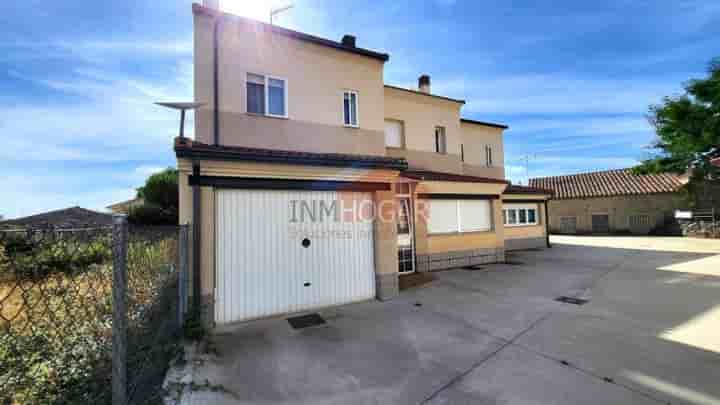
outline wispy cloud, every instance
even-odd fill
[[[192,71],[191,50],[185,43],[101,42],[68,43],[58,41],[45,44],[15,44],[17,50],[22,45],[40,59],[43,55],[42,49],[62,50],[65,65],[73,68],[48,71],[26,69],[24,63],[14,63],[7,73],[17,86],[41,91],[49,96],[35,99],[21,94],[5,94],[0,110],[0,132],[7,134],[0,149],[0,167],[7,175],[0,214],[10,217],[76,205],[99,210],[116,201],[131,198],[147,176],[173,163],[171,141],[177,132],[179,116],[176,112],[156,106],[152,102],[174,100],[192,100]],[[124,68],[130,62],[141,65],[148,55],[162,58],[168,62],[154,65],[153,70]],[[187,124],[188,132],[192,136],[193,123],[191,114]]]
[[[447,80],[436,80],[433,86],[434,92],[453,96],[467,101],[464,111],[468,113],[487,114],[608,114],[643,113],[647,111],[650,104],[657,103],[665,96],[681,92],[680,83],[689,76],[656,80],[641,79],[623,80],[617,79],[573,77],[569,75],[527,75],[501,76],[490,79],[477,79],[459,78]]]

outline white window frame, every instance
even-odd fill
[[[434,200],[437,201],[443,201],[447,202],[450,201],[454,202],[457,228],[453,230],[443,231],[432,231],[428,223],[428,235],[458,234],[467,233],[477,233],[494,232],[493,213],[493,206],[492,202],[485,200],[481,201],[487,201],[489,205],[489,221],[488,219],[489,227],[486,229],[477,229],[473,228],[469,229],[464,229],[461,211],[460,207],[463,201],[470,201],[475,202],[479,200]],[[432,205],[433,199],[430,200],[430,214],[432,219]]]
[[[286,78],[278,76],[250,72],[246,72],[245,80],[246,82],[246,90],[245,97],[247,97],[247,76],[251,74],[258,76],[262,76],[264,79],[264,114],[248,111],[249,105],[246,99],[246,111],[248,114],[278,118],[283,118],[287,119],[289,117],[288,106],[288,97],[289,93],[288,82]],[[282,115],[270,113],[269,104],[269,92],[270,88],[269,83],[270,79],[281,81],[283,82],[284,114]]]
[[[354,90],[344,89],[342,95],[342,118],[343,126],[353,128],[360,128],[360,122],[359,115],[360,117],[359,106],[359,95],[358,91]],[[350,100],[353,99],[349,96],[355,95],[355,117],[352,116],[353,111],[351,107],[349,110],[350,117],[349,121],[349,125],[346,121],[344,104],[346,95],[348,96]],[[355,118],[355,123],[353,123],[353,118]]]
[[[540,224],[539,219],[539,212],[540,212],[538,204],[526,204],[524,205],[515,204],[503,207],[504,216],[504,226],[509,227],[517,227],[536,226]],[[534,222],[528,222],[528,211],[532,211],[536,211],[535,212]],[[510,211],[514,211],[516,223],[509,223]],[[526,221],[523,223],[520,222],[520,211],[525,211],[525,217]]]

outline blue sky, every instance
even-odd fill
[[[295,8],[276,19],[279,25],[338,40],[345,32],[357,35],[359,46],[387,52],[392,56],[385,70],[386,83],[414,87],[419,73],[431,74],[435,93],[468,100],[463,111],[465,117],[507,123],[511,128],[505,135],[507,175],[515,182],[526,182],[523,156],[530,155],[530,177],[631,166],[644,156],[654,135],[645,118],[648,106],[681,91],[682,81],[703,75],[709,60],[720,52],[720,2],[692,0],[529,1],[478,1],[444,0],[375,2],[357,1],[295,0]],[[0,169],[4,179],[0,216],[13,217],[74,205],[97,209],[132,196],[147,174],[175,163],[170,144],[177,131],[177,115],[153,105],[154,100],[192,100],[192,32],[191,1],[154,0],[82,1],[23,0],[2,3],[0,15]],[[267,1],[223,0],[225,8],[260,18],[266,16]]]

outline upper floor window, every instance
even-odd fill
[[[405,144],[404,140],[403,127],[403,122],[395,120],[385,120],[385,146],[388,147],[399,148],[403,148]]]
[[[487,145],[485,147],[485,152],[486,166],[489,167],[493,167],[493,151],[491,146]]]
[[[447,154],[447,146],[445,128],[438,125],[435,129],[435,152],[443,154]]]
[[[247,112],[277,117],[287,118],[287,80],[280,78],[249,73],[248,72],[246,85],[247,89]]]
[[[358,118],[358,92],[350,90],[345,90],[343,97],[343,107],[344,125],[351,127],[359,127]]]

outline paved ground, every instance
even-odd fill
[[[260,321],[213,337],[217,353],[194,371],[195,390],[185,403],[200,404],[298,403],[315,404],[353,403],[394,404],[652,404],[666,403],[720,404],[720,241],[672,238],[590,237],[555,237],[553,249],[512,254],[513,264],[491,265],[480,271],[456,270],[438,273],[438,280],[425,287],[407,291],[394,301],[361,303],[326,312],[328,326],[293,332],[284,320]],[[562,294],[591,300],[580,307],[553,301]]]

